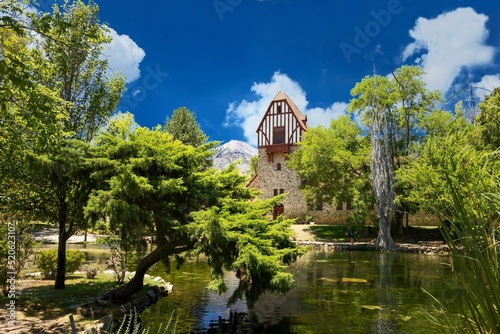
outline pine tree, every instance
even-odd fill
[[[173,135],[174,138],[182,142],[187,145],[199,146],[205,143],[208,139],[201,129],[199,124],[196,120],[195,114],[185,107],[181,107],[174,110],[170,119],[167,115],[165,126],[165,131]]]

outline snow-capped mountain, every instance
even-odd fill
[[[242,160],[238,166],[241,172],[245,173],[248,171],[250,163],[250,159],[254,156],[258,154],[258,150],[250,145],[244,142],[236,140],[232,140],[218,147],[217,146],[214,156],[214,167],[220,169],[224,169],[232,163],[238,160]]]

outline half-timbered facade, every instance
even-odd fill
[[[274,153],[290,153],[295,145],[301,140],[303,134],[307,129],[307,117],[300,112],[297,107],[285,93],[279,92],[277,96],[273,99],[257,129],[258,141],[258,148],[266,149],[266,154],[272,159]]]
[[[269,198],[284,193],[288,194],[281,205],[275,208],[274,216],[284,214],[288,217],[297,218],[303,216],[307,208],[303,195],[300,190],[300,180],[297,172],[286,167],[287,155],[295,150],[307,128],[307,119],[288,96],[283,92],[279,92],[269,105],[257,129],[259,158],[258,167],[258,173],[248,185],[260,189],[263,198]]]

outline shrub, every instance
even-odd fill
[[[98,272],[100,271],[98,266],[94,265],[87,265],[83,270],[85,273],[87,278],[92,279],[94,279]]]
[[[41,270],[42,274],[45,279],[55,279],[56,272],[57,268],[57,249],[51,249],[49,250],[43,250],[37,254],[37,267]],[[77,270],[85,263],[85,257],[84,253],[78,251],[72,250],[66,251],[66,272],[69,273],[75,272]]]

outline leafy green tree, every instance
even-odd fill
[[[199,124],[196,120],[196,115],[185,107],[181,107],[174,110],[170,119],[167,115],[164,128],[166,132],[168,132],[173,135],[173,137],[187,145],[191,145],[196,147],[206,143],[207,139],[208,139],[201,129]]]
[[[458,281],[461,286],[465,303],[460,306],[461,321],[450,321],[445,311],[445,316],[439,320],[450,333],[500,333],[500,281],[498,239],[500,235],[498,228],[500,220],[500,185],[498,177],[500,172],[498,151],[495,158],[490,155],[479,154],[470,146],[463,151],[470,153],[446,161],[447,168],[445,193],[449,194],[450,201],[445,207],[439,206],[442,213],[449,223],[444,225],[443,232],[444,237],[450,247],[454,265],[458,270],[454,270]],[[477,180],[481,182],[479,184],[471,183]]]
[[[463,290],[464,303],[459,307],[463,321],[452,320],[446,316],[437,319],[452,333],[498,333],[499,320],[500,290],[498,264],[498,228],[500,220],[500,187],[498,176],[500,172],[500,155],[498,151],[489,151],[477,146],[477,128],[466,121],[464,113],[458,112],[455,116],[447,116],[441,126],[444,130],[437,131],[427,137],[420,150],[417,158],[400,170],[402,175],[413,182],[411,195],[425,207],[437,213],[445,223],[442,227],[443,235],[450,248],[457,279]],[[457,112],[462,109],[458,105]]]
[[[224,272],[235,272],[239,282],[238,286],[229,299],[230,304],[244,296],[249,306],[253,305],[264,292],[283,293],[289,291],[293,286],[293,275],[284,271],[284,266],[291,263],[304,253],[304,249],[297,248],[291,240],[291,231],[290,227],[294,220],[285,220],[282,215],[273,221],[266,214],[279,203],[280,197],[266,201],[256,200],[250,202],[241,198],[227,197],[220,204],[193,214],[194,222],[190,228],[192,235],[196,242],[194,250],[196,254],[203,254],[207,256],[211,270],[211,288],[222,293],[226,288],[223,278]]]
[[[262,272],[264,281],[254,279],[255,289],[272,289],[286,286],[289,279],[284,276],[280,265],[266,269],[271,260],[287,262],[298,250],[284,239],[290,230],[281,230],[285,225],[272,227],[262,214],[272,209],[272,203],[268,203],[265,211],[248,210],[248,200],[254,197],[252,191],[244,187],[247,177],[241,176],[234,165],[224,171],[215,171],[208,165],[215,144],[208,144],[195,147],[181,143],[159,127],[152,129],[137,127],[126,135],[116,135],[116,129],[126,129],[131,116],[120,119],[114,119],[108,128],[98,139],[95,149],[96,177],[100,179],[101,189],[94,191],[85,211],[88,218],[108,217],[111,229],[118,231],[122,249],[126,251],[138,247],[145,235],[156,234],[157,247],[138,261],[135,275],[127,284],[109,293],[113,299],[123,299],[140,290],[146,272],[155,263],[162,261],[169,267],[174,258],[181,264],[184,253],[195,249],[204,253],[220,251],[221,258],[214,256],[210,263],[214,270],[214,280],[220,277],[222,267],[227,270],[229,262],[238,260],[238,269],[244,268],[255,277]],[[226,235],[232,228],[231,239],[241,232],[241,239],[227,244],[212,231],[205,230],[216,224],[227,224],[218,232]],[[235,256],[245,251],[244,245],[250,246],[254,238],[262,243],[252,248],[253,254],[261,257],[242,259]],[[192,215],[202,209],[205,213]],[[248,219],[248,223],[236,217]],[[224,259],[231,259],[218,265]],[[276,249],[276,254],[269,253]],[[274,280],[270,284],[267,279]]]
[[[303,190],[308,202],[315,203],[328,202],[341,203],[349,201],[358,209],[373,201],[373,195],[369,178],[369,157],[370,149],[368,138],[363,135],[357,124],[347,116],[343,116],[335,120],[332,120],[329,128],[319,127],[308,129],[299,145],[299,149],[291,154],[288,165],[299,172],[300,177],[306,179]]]
[[[387,248],[395,247],[390,232],[390,228],[394,215],[396,215],[396,225],[401,227],[404,215],[414,210],[409,204],[403,194],[407,192],[406,185],[398,182],[394,177],[395,171],[399,169],[412,151],[412,146],[421,141],[425,134],[422,130],[422,121],[434,108],[440,97],[439,92],[429,92],[421,78],[423,71],[417,67],[403,66],[395,71],[391,78],[376,75],[365,78],[352,89],[351,95],[355,96],[349,106],[349,111],[359,113],[362,121],[370,130],[372,149],[372,158],[371,169],[373,185],[380,218],[379,236],[376,241],[380,247]]]
[[[499,152],[485,150],[477,146],[477,127],[468,123],[458,105],[456,115],[443,117],[441,127],[444,131],[440,130],[429,135],[417,150],[416,158],[398,171],[398,177],[412,184],[409,194],[409,200],[419,203],[424,210],[447,216],[453,209],[453,200],[449,185],[448,178],[454,180],[466,180],[456,189],[464,194],[468,194],[470,187],[474,188],[476,193],[494,193],[495,186],[487,175],[500,173]],[[492,220],[496,218],[495,209],[485,206],[489,201],[476,204],[483,214],[488,213]]]
[[[9,184],[2,187],[8,199],[20,203],[15,209],[36,218],[55,223],[59,227],[58,266],[55,284],[56,289],[64,288],[66,241],[73,233],[84,225],[83,209],[92,188],[87,153],[92,139],[96,132],[107,120],[119,101],[125,80],[120,76],[107,77],[107,61],[100,57],[103,46],[111,40],[105,29],[98,19],[98,7],[92,3],[86,5],[81,1],[66,2],[61,6],[54,5],[52,13],[31,13],[28,28],[40,32],[38,39],[30,39],[22,28],[9,31],[0,26],[0,38],[4,38],[2,43],[6,46],[2,60],[6,66],[0,73],[6,80],[1,83],[0,93],[2,97],[2,143],[7,143],[13,154],[8,156],[2,155],[1,167],[7,170],[3,177]]]
[[[253,156],[252,157],[250,160],[249,171],[250,176],[252,177],[258,174],[258,168],[259,156],[257,155]]]
[[[0,158],[0,215],[2,219],[2,227],[7,228],[7,223],[15,224],[16,248],[16,266],[11,270],[17,274],[23,267],[28,257],[32,255],[36,244],[30,235],[31,226],[28,222],[35,218],[40,197],[34,190],[33,184],[38,181],[27,166],[33,156],[53,150],[58,144],[62,131],[61,119],[65,117],[66,111],[58,89],[53,89],[47,83],[56,70],[54,64],[48,62],[43,52],[35,46],[35,37],[29,30],[35,30],[25,19],[27,15],[23,10],[23,2],[8,0],[0,2],[0,144],[2,151]]]
[[[481,128],[481,136],[484,146],[490,149],[496,149],[500,148],[500,87],[497,87],[479,106],[480,112],[476,120]]]
[[[64,129],[68,134],[67,139],[74,139],[75,148],[62,147],[60,151],[48,158],[53,172],[49,173],[48,188],[53,190],[55,201],[46,203],[57,208],[56,221],[59,228],[58,257],[58,267],[55,284],[56,289],[64,288],[66,241],[72,234],[84,225],[83,209],[86,204],[91,188],[89,175],[84,162],[86,148],[81,144],[89,143],[99,128],[103,126],[119,102],[124,85],[124,78],[120,76],[108,77],[106,73],[108,61],[100,57],[104,44],[111,41],[104,26],[98,20],[98,6],[91,2],[87,5],[78,0],[71,3],[66,3],[61,7],[54,5],[50,19],[46,19],[49,14],[43,14],[38,22],[49,22],[48,34],[54,38],[45,38],[42,47],[46,56],[58,69],[50,84],[54,87],[61,86],[61,96],[67,104],[67,118],[63,120]]]

